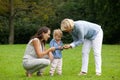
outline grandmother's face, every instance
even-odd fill
[[[69,27],[65,28],[64,32],[71,32],[72,30],[72,28],[67,28]]]

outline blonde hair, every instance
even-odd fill
[[[71,19],[67,19],[67,18],[63,20],[62,19],[61,26],[61,30],[64,31],[68,29],[73,29],[74,25],[74,21]]]
[[[55,29],[53,33],[53,37],[55,38],[55,36],[60,36],[61,38],[63,34],[61,30],[59,29]]]

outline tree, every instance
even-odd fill
[[[0,0],[0,14],[3,18],[3,16],[7,18],[8,18],[9,22],[9,44],[13,44],[14,42],[14,35],[17,35],[15,34],[14,33],[14,25],[21,27],[18,25],[15,24],[19,22],[24,22],[22,23],[26,22],[25,25],[21,23],[24,26],[28,27],[35,24],[37,26],[39,25],[37,24],[42,25],[46,25],[46,24],[48,21],[50,16],[55,14],[54,13],[53,7],[51,1],[47,0],[43,1],[39,0],[33,0],[35,1],[31,0]],[[30,24],[32,25],[27,26],[25,26],[29,24]],[[17,22],[16,22],[17,20],[22,20]],[[3,23],[2,21],[1,23]],[[28,24],[26,24],[27,22]],[[4,27],[3,25],[2,27]]]
[[[8,26],[9,30],[9,39],[8,37],[9,41],[8,39],[9,44],[13,44],[14,42],[14,20],[16,13],[14,8],[14,4],[15,6],[16,7],[15,3],[16,5],[17,1],[17,0],[12,1],[14,0],[0,0],[0,5],[1,3],[0,8],[0,13],[2,17],[7,18],[9,22],[8,24],[9,28]],[[7,22],[6,20],[5,22]],[[5,27],[4,25],[3,27]],[[19,0],[19,2],[20,2],[20,1]],[[18,8],[16,8],[16,9],[17,9]]]
[[[13,44],[14,42],[14,23],[13,25],[14,19],[14,9],[13,0],[10,0],[10,12],[9,25],[9,31],[10,29],[9,38],[9,44]]]

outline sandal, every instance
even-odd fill
[[[26,73],[27,78],[28,77],[32,77],[32,74],[27,72]]]
[[[39,71],[35,74],[38,76],[43,76],[43,73]]]
[[[96,73],[97,76],[101,76],[101,73],[97,72]]]
[[[79,75],[87,75],[87,73],[85,72],[81,72],[77,75],[81,76]]]

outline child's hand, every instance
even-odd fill
[[[58,46],[60,47],[56,48],[56,50],[63,50],[63,47],[62,46]]]
[[[58,47],[62,50],[64,48],[61,46]]]
[[[71,45],[67,44],[66,43],[63,47],[64,49],[68,49],[71,48]]]

